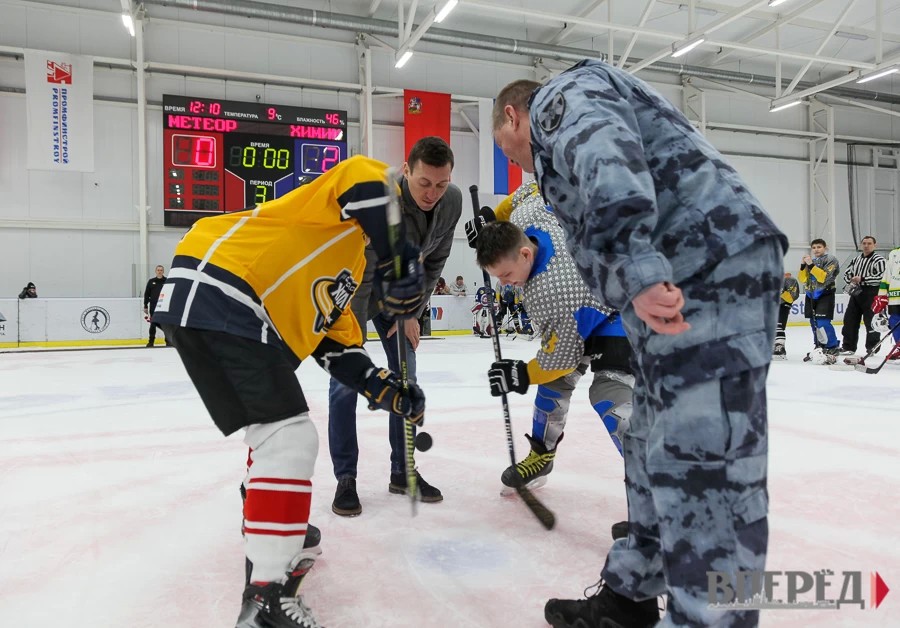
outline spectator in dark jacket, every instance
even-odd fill
[[[147,347],[153,347],[155,343],[156,332],[159,326],[150,319],[155,311],[161,290],[166,280],[164,273],[164,266],[158,265],[155,270],[155,276],[148,281],[144,292],[143,305],[143,309],[145,316],[150,323],[149,336]],[[165,344],[169,346],[169,342],[167,338]]]
[[[449,181],[455,160],[450,146],[439,137],[425,137],[418,141],[410,151],[400,182],[400,206],[407,240],[420,248],[425,272],[425,295],[430,294],[436,286],[450,252],[455,228],[462,211],[462,192]],[[359,454],[356,424],[356,392],[332,378],[329,394],[329,448],[338,485],[332,507],[333,512],[341,516],[354,516],[362,513],[356,486],[357,466]],[[370,297],[376,261],[371,244],[366,251],[366,270],[362,281],[353,296],[350,306],[362,329],[366,329],[367,320],[371,320],[388,358],[389,367],[399,372],[397,332],[406,337],[408,378],[411,383],[416,381],[416,351],[420,336],[420,317],[428,306],[426,300],[417,316],[403,320],[398,331],[397,323],[380,313],[376,299]],[[403,417],[392,413],[389,426],[391,469],[389,492],[404,495],[407,489]],[[439,489],[428,484],[416,471],[418,495],[423,502],[438,502],[444,499]]]
[[[30,281],[23,289],[18,296],[19,299],[34,298],[38,297],[35,284]]]

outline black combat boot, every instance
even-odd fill
[[[545,620],[555,628],[652,628],[659,620],[659,611],[656,598],[636,602],[616,593],[602,583],[599,589],[593,596],[580,600],[568,600],[550,599],[545,606]]]

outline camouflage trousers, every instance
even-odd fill
[[[677,373],[649,380],[638,368],[630,430],[623,439],[630,534],[612,545],[602,576],[611,589],[631,599],[640,600],[666,595],[667,613],[657,626],[757,626],[759,611],[710,609],[708,572],[763,571],[768,541],[766,378],[769,364],[758,366],[745,365],[713,378],[686,381]],[[744,303],[744,315],[757,316],[765,333],[758,334],[768,353],[774,338],[777,315],[776,284],[781,271],[779,254],[762,275],[764,288]],[[707,288],[717,288],[714,273]],[[726,294],[728,282],[723,280],[721,290]],[[688,295],[686,308],[692,305]]]

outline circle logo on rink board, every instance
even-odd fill
[[[106,330],[110,322],[110,315],[105,309],[98,306],[94,306],[86,309],[81,316],[81,325],[88,333],[101,333]]]

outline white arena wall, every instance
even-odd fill
[[[134,57],[134,40],[123,31],[117,13],[56,5],[49,9],[26,3],[0,0],[0,47],[5,51],[34,48],[94,55],[95,172],[80,174],[27,170],[25,166],[26,126],[23,61],[15,57],[0,57],[0,274],[0,296],[14,297],[28,281],[36,282],[41,298],[122,298],[139,296],[156,263],[167,266],[184,230],[162,226],[162,94],[173,94],[347,109],[350,117],[349,152],[360,152],[359,107],[357,94],[325,87],[288,87],[247,79],[233,80],[192,76],[187,72],[230,71],[280,77],[359,83],[358,64],[352,34],[292,28],[289,36],[273,24],[271,33],[239,31],[241,20],[207,14],[172,12],[173,19],[148,20],[145,30],[147,61],[187,68],[185,75],[150,71],[147,75],[147,134],[149,253],[146,267],[139,258],[136,72],[102,66],[102,58],[129,60]],[[806,138],[753,133],[751,127],[778,127],[790,131],[808,131],[805,106],[769,115],[766,102],[746,95],[706,89],[708,120],[744,128],[736,131],[710,130],[707,135],[726,155],[792,242],[785,260],[786,269],[796,271],[811,238],[809,205],[809,146]],[[446,54],[419,52],[403,70],[394,69],[390,52],[373,46],[373,84],[387,88],[412,88],[448,92],[458,97],[492,97],[511,79],[536,77],[524,58],[496,53],[493,60],[473,59],[466,49],[444,46]],[[875,234],[881,251],[900,242],[900,201],[897,169],[860,169],[860,235]],[[403,161],[402,98],[387,95],[374,99],[374,156],[397,166]],[[458,112],[453,115],[451,141],[456,157],[454,180],[464,192],[466,218],[470,211],[467,189],[478,180],[478,136]],[[835,133],[900,141],[900,128],[887,115],[835,105]],[[841,262],[855,252],[849,217],[846,167],[836,166],[836,243],[828,243]],[[444,274],[448,279],[461,273],[471,287],[481,275],[466,244],[461,220]],[[650,73],[645,78],[679,106],[683,89],[673,76]],[[482,194],[482,202],[497,202],[499,197]],[[844,154],[845,144],[836,144],[838,159]]]
[[[143,316],[141,299],[135,298],[41,298],[35,299],[0,299],[0,349],[40,346],[76,346],[141,344],[147,341],[148,325]],[[468,333],[472,331],[474,297],[432,296],[430,302],[433,335],[452,333]],[[803,297],[793,305],[789,321],[789,325],[807,325],[803,315]],[[841,323],[848,299],[847,295],[839,294],[836,298],[835,323]],[[368,325],[369,337],[373,339],[374,328],[370,321]],[[163,334],[159,331],[156,342],[161,342]]]

